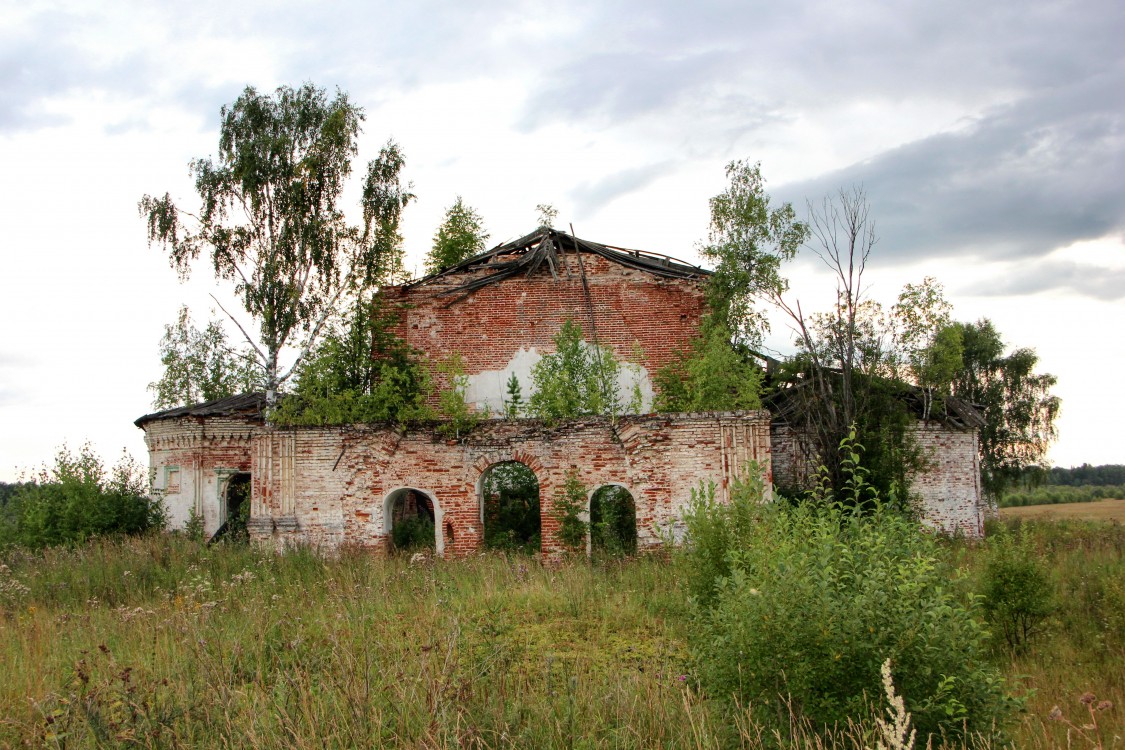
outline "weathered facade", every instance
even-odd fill
[[[553,230],[543,229],[443,272],[408,285],[384,290],[384,297],[401,308],[400,336],[435,363],[459,353],[469,378],[468,399],[482,409],[502,412],[506,382],[515,373],[526,395],[530,391],[532,366],[545,354],[554,350],[554,338],[567,320],[581,325],[586,341],[611,351],[620,362],[627,363],[618,376],[622,393],[631,394],[635,383],[641,390],[646,411],[653,404],[652,375],[697,335],[705,307],[703,281],[709,272],[668,258],[589,242]]]
[[[770,441],[767,411],[694,414],[662,414],[573,420],[549,426],[536,419],[486,420],[460,440],[447,440],[427,424],[403,430],[383,425],[274,429],[248,410],[228,410],[229,399],[200,406],[206,414],[151,415],[141,420],[158,484],[176,520],[185,521],[192,509],[203,518],[206,534],[215,534],[229,513],[227,490],[231,479],[247,472],[252,478],[250,528],[252,538],[284,545],[298,543],[333,549],[345,544],[385,549],[392,527],[394,501],[407,489],[427,497],[435,515],[435,546],[439,554],[464,555],[480,549],[484,528],[482,478],[491,466],[516,461],[533,470],[540,485],[542,549],[548,553],[561,549],[557,537],[559,516],[553,504],[570,473],[588,489],[588,498],[604,485],[624,486],[634,500],[640,549],[660,544],[662,536],[680,537],[682,510],[700,483],[714,483],[719,497],[724,498],[732,482],[753,464],[768,474]]]
[[[771,487],[775,472],[792,486],[807,472],[808,456],[783,424],[772,427],[768,411],[691,414],[647,414],[574,420],[551,426],[534,419],[486,419],[459,440],[446,439],[434,424],[402,428],[383,424],[284,429],[264,423],[261,397],[241,396],[141,417],[157,489],[163,492],[175,525],[183,524],[194,512],[211,536],[227,521],[238,501],[232,488],[250,481],[250,534],[256,540],[334,548],[344,544],[385,549],[403,498],[432,516],[437,552],[462,556],[481,548],[485,522],[482,478],[491,467],[513,461],[527,465],[539,482],[542,549],[549,554],[559,549],[557,498],[568,475],[578,479],[591,496],[600,488],[612,484],[629,490],[636,512],[638,548],[651,547],[682,532],[681,516],[694,488],[712,482],[723,499],[733,479],[753,467]],[[383,291],[398,312],[398,334],[434,363],[459,353],[469,380],[468,399],[479,410],[501,415],[507,380],[514,374],[528,395],[534,363],[554,349],[554,338],[565,321],[578,322],[591,345],[610,349],[624,365],[619,384],[625,394],[639,388],[646,412],[653,399],[652,375],[692,342],[704,314],[704,270],[664,257],[592,243],[546,228],[429,278]],[[972,535],[981,534],[982,522],[975,430],[928,423],[917,427],[918,441],[933,459],[915,480],[927,524]]]
[[[983,536],[987,509],[981,498],[978,434],[976,429],[956,426],[937,420],[915,423],[912,436],[923,458],[924,468],[911,476],[911,491],[924,524],[940,531],[974,537]],[[771,430],[771,453],[773,478],[780,487],[807,487],[818,463],[808,442],[787,424],[775,418]]]

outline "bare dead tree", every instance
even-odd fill
[[[833,274],[836,282],[836,302],[831,312],[807,316],[799,301],[788,302],[781,293],[773,301],[789,317],[800,348],[796,377],[786,392],[790,403],[789,418],[794,427],[809,440],[816,459],[827,468],[834,486],[841,480],[838,445],[869,408],[871,378],[885,373],[887,352],[881,306],[867,298],[863,277],[872,250],[878,240],[865,191],[857,186],[825,197],[819,205],[808,204],[809,247]]]

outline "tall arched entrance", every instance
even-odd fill
[[[533,553],[541,549],[541,526],[539,482],[533,470],[524,463],[512,460],[493,464],[482,473],[479,483],[479,496],[485,548]]]

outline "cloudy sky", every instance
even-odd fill
[[[0,481],[50,460],[57,446],[89,441],[110,461],[124,449],[143,459],[143,438],[131,420],[152,410],[147,384],[159,377],[158,339],[183,302],[207,319],[213,283],[203,268],[182,285],[157,248],[148,248],[135,204],[143,194],[169,192],[184,206],[193,202],[187,162],[216,152],[220,109],[249,84],[263,90],[306,81],[345,91],[367,111],[359,158],[366,162],[389,137],[401,144],[418,199],[407,211],[404,230],[410,263],[419,266],[443,211],[459,195],[482,213],[495,242],[533,229],[536,203],[552,202],[581,237],[693,259],[707,225],[707,199],[724,188],[723,166],[735,158],[761,162],[773,198],[804,206],[841,187],[864,186],[881,236],[869,272],[870,295],[890,305],[903,283],[937,276],[963,321],[989,316],[1011,345],[1035,347],[1044,370],[1057,374],[1064,406],[1054,463],[1125,463],[1125,402],[1117,387],[1125,368],[1125,45],[1125,5],[1118,0],[893,2],[605,2],[363,2],[320,6],[292,3],[31,2],[0,2]],[[808,307],[830,299],[832,282],[807,259],[790,267],[794,294]],[[769,342],[783,352],[790,336],[779,324]]]

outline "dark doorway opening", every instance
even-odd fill
[[[593,493],[590,503],[590,528],[592,553],[612,556],[626,556],[635,554],[637,549],[637,533],[635,504],[632,495],[621,485],[605,485]]]
[[[413,552],[436,549],[437,544],[435,523],[436,519],[434,504],[429,495],[415,488],[402,488],[391,493],[388,499],[387,515],[390,525],[390,548],[392,552]]]
[[[493,465],[484,472],[480,482],[482,521],[484,528],[484,544],[485,548],[532,553],[539,551],[541,542],[541,528],[539,482],[533,471],[522,462],[510,461]]]

